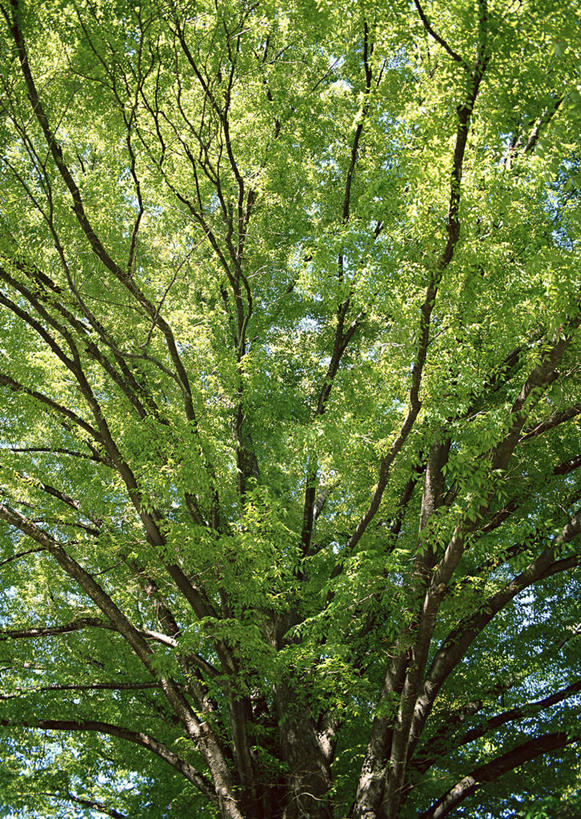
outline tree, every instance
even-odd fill
[[[419,2],[220,1],[2,0],[0,298],[2,612],[1,631],[3,800],[11,815],[149,817],[172,815],[261,819],[409,817],[508,815],[577,815],[581,806],[578,753],[581,676],[580,632],[579,275],[579,6],[552,0]]]

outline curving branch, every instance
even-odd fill
[[[188,420],[195,422],[191,385],[176,344],[172,329],[139,287],[132,276],[114,260],[96,233],[86,211],[80,190],[70,169],[65,160],[62,148],[50,123],[35,82],[30,65],[25,41],[19,23],[19,0],[9,0],[13,10],[12,19],[7,18],[12,38],[16,48],[31,107],[43,133],[45,141],[58,171],[69,192],[73,203],[72,208],[77,221],[93,252],[100,261],[127,290],[158,325],[164,337],[169,355],[181,385],[184,398],[185,412]]]
[[[540,700],[510,709],[494,716],[479,725],[467,730],[464,734],[454,737],[454,732],[450,732],[448,724],[432,738],[428,742],[418,753],[411,765],[414,769],[424,772],[437,762],[441,754],[452,748],[459,748],[497,730],[506,724],[535,716],[555,705],[581,692],[581,681],[579,680]],[[467,709],[463,709],[452,722],[453,726],[460,723],[466,718],[482,708],[483,703],[481,699],[475,704],[470,704]]]
[[[461,227],[459,215],[464,161],[472,115],[487,65],[485,50],[487,21],[486,14],[481,13],[479,21],[479,49],[465,102],[457,107],[457,125],[450,177],[449,203],[446,224],[446,241],[434,269],[430,271],[430,278],[420,312],[419,340],[412,369],[407,413],[397,436],[380,464],[379,477],[369,505],[356,527],[347,544],[347,553],[351,552],[360,540],[376,514],[388,482],[392,465],[405,443],[414,425],[421,408],[420,390],[430,337],[431,319],[441,278],[454,257],[459,240]],[[402,651],[396,646],[394,659],[390,662],[381,696],[381,701],[392,692],[402,692],[398,721],[393,731],[386,728],[386,718],[376,717],[373,722],[370,739],[360,779],[354,807],[355,815],[365,817],[374,815],[384,800],[392,802],[391,810],[396,810],[402,797],[410,727],[413,717],[413,706],[428,651],[438,605],[432,613],[424,607],[417,633],[417,642],[411,674],[405,674],[411,658],[408,648]],[[386,758],[391,753],[390,763],[386,768]]]
[[[415,662],[414,683],[410,683],[409,699],[407,708],[410,721],[414,712],[412,735],[417,739],[418,713],[414,703],[420,687],[438,611],[444,594],[465,550],[467,536],[477,529],[494,496],[493,488],[476,513],[459,524],[433,574],[432,580],[424,598],[414,651]],[[572,340],[575,329],[581,320],[580,315],[568,321],[567,331],[560,330],[555,336],[552,344],[543,354],[540,361],[530,374],[511,407],[511,424],[508,432],[498,444],[492,448],[489,455],[491,473],[506,469],[518,441],[527,416],[525,406],[534,389],[538,396],[554,379],[557,366]],[[565,528],[558,541],[562,538],[571,539],[570,528],[575,534],[579,523],[577,515]],[[554,553],[550,547],[539,560],[543,563],[543,571],[554,559]],[[420,722],[426,721],[421,717]]]
[[[81,617],[69,623],[52,626],[34,627],[19,629],[6,629],[0,630],[0,641],[18,639],[34,639],[51,636],[58,636],[75,632],[89,628],[103,629],[117,632],[118,630],[110,621],[92,617]],[[178,648],[178,640],[165,633],[146,628],[136,628],[136,632],[144,638],[154,641],[172,648]],[[197,653],[188,652],[187,660],[197,667],[207,675],[215,678],[219,673],[218,669]],[[46,547],[27,551],[14,557],[19,557],[25,554],[46,551]],[[179,631],[176,624],[175,633]],[[153,684],[158,687],[158,682]]]
[[[94,732],[117,737],[138,745],[152,752],[183,775],[201,791],[214,805],[218,802],[212,784],[188,762],[179,756],[167,746],[148,734],[141,731],[135,731],[110,723],[92,720],[39,719],[15,718],[6,718],[0,717],[0,727],[18,727],[42,730]]]
[[[344,353],[360,325],[364,315],[363,311],[349,323],[347,317],[351,304],[351,293],[336,309],[336,322],[333,347],[329,362],[318,397],[315,412],[315,417],[321,417],[325,414],[335,379],[339,370]],[[343,225],[348,225],[351,214],[352,186],[360,150],[360,145],[365,125],[369,115],[373,74],[371,63],[373,48],[368,25],[365,20],[363,35],[363,62],[365,78],[363,103],[351,147],[349,164],[345,180],[341,218]],[[302,549],[304,555],[309,554],[315,519],[316,498],[318,487],[318,464],[308,464],[303,509],[303,520],[301,533]],[[338,281],[344,281],[344,251],[341,247],[338,256]]]
[[[4,504],[0,504],[0,518],[19,530],[43,546],[53,556],[64,571],[78,584],[109,620],[114,628],[124,639],[154,679],[159,679],[166,698],[177,713],[189,736],[199,742],[202,734],[199,721],[172,679],[159,675],[155,670],[152,650],[143,636],[127,618],[105,591],[85,569],[66,552],[64,548],[47,533],[19,513]]]
[[[581,736],[564,732],[554,732],[534,738],[516,747],[486,764],[476,768],[451,788],[435,803],[427,810],[422,813],[419,819],[440,819],[448,814],[481,786],[496,781],[504,774],[519,767],[529,761],[545,754],[553,752],[581,740]]]
[[[565,410],[556,412],[533,427],[522,434],[519,441],[525,441],[543,434],[553,428],[575,417],[581,413],[581,403],[576,403]]]
[[[467,537],[477,529],[494,496],[494,489],[491,489],[475,514],[468,516],[456,526],[454,533],[432,575],[431,581],[421,604],[415,631],[415,643],[410,655],[401,654],[400,662],[407,666],[406,678],[401,690],[400,707],[392,738],[391,761],[387,776],[386,800],[401,800],[406,767],[412,751],[418,740],[439,689],[429,681],[422,682],[439,609],[448,585],[466,549]],[[530,408],[529,398],[534,394],[536,401],[556,376],[556,369],[570,343],[581,320],[578,312],[565,321],[565,326],[554,334],[550,345],[543,351],[539,362],[529,375],[511,407],[509,432],[488,453],[491,474],[505,470],[516,447]],[[538,580],[554,561],[556,552],[550,546],[519,579],[527,585]],[[578,533],[581,522],[580,512],[565,528],[555,543],[566,542]]]
[[[0,561],[0,567],[9,563],[15,560],[22,558],[31,554],[37,554],[41,552],[46,551],[43,547],[35,547],[37,548],[28,549],[11,555],[1,560]]]
[[[470,73],[471,69],[468,63],[451,47],[447,41],[436,32],[428,19],[422,6],[418,0],[414,0],[415,5],[421,20],[426,30],[441,47],[451,56],[453,60],[459,63],[466,72]]]
[[[489,719],[484,723],[467,731],[464,735],[460,737],[455,746],[459,747],[472,742],[488,733],[495,731],[505,724],[533,716],[577,694],[581,689],[581,680],[578,680],[565,688],[537,701],[508,710]]]
[[[414,704],[414,716],[411,728],[411,750],[415,746],[438,694],[445,681],[465,655],[474,640],[491,621],[497,613],[507,606],[520,592],[529,586],[557,572],[566,570],[581,563],[581,554],[559,561],[554,560],[561,546],[571,541],[581,533],[581,510],[579,510],[550,545],[543,550],[523,571],[502,589],[483,603],[476,613],[462,621],[459,626],[450,633],[436,653],[428,672],[420,694]]]
[[[434,270],[430,272],[430,279],[420,311],[419,339],[414,362],[412,368],[407,412],[399,432],[388,452],[381,460],[379,471],[378,480],[368,507],[357,524],[347,544],[347,553],[351,553],[364,534],[368,526],[375,516],[388,483],[392,465],[405,443],[412,429],[421,408],[420,393],[423,372],[426,361],[430,336],[431,319],[440,282],[445,270],[452,261],[460,236],[460,224],[459,215],[462,175],[469,128],[472,114],[486,66],[484,59],[476,64],[472,77],[471,87],[465,103],[457,108],[458,119],[451,174],[448,214],[446,222],[447,239],[441,255]]]
[[[130,691],[160,689],[160,684],[154,681],[136,682],[111,681],[107,682],[102,682],[70,684],[57,684],[37,687],[12,689],[13,693],[6,695],[0,694],[0,700],[14,699],[22,696],[33,696],[40,693],[74,691]]]
[[[29,396],[50,409],[54,412],[62,416],[75,426],[81,428],[86,432],[98,443],[102,443],[99,432],[78,415],[61,404],[53,400],[43,393],[27,387],[23,384],[5,373],[0,373],[0,386],[6,386],[15,393],[22,393]]]
[[[102,460],[93,453],[90,454],[78,452],[66,448],[62,448],[45,446],[0,446],[0,451],[7,451],[15,453],[46,454],[52,455],[61,454],[81,459],[82,460],[89,460],[109,466],[111,465]]]
[[[127,815],[96,800],[90,799],[86,797],[79,797],[67,791],[62,793],[56,792],[41,791],[35,790],[29,795],[34,796],[45,796],[60,801],[71,802],[92,810],[115,819],[129,819]]]

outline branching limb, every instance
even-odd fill
[[[217,801],[214,790],[210,782],[189,763],[180,757],[168,747],[151,736],[141,731],[137,732],[124,727],[105,722],[90,720],[39,719],[11,718],[0,718],[0,727],[19,727],[43,730],[93,732],[117,737],[141,746],[152,752],[178,771],[197,787],[214,805]]]
[[[557,562],[555,558],[561,546],[571,541],[581,533],[581,509],[566,525],[557,538],[538,555],[523,571],[501,590],[486,601],[474,615],[465,619],[446,639],[436,654],[429,670],[421,693],[414,704],[414,716],[411,728],[411,749],[415,746],[442,685],[459,663],[474,640],[499,612],[525,588],[559,571],[564,571],[581,563],[581,554]]]
[[[446,753],[450,747],[458,748],[497,730],[506,724],[534,716],[567,699],[576,695],[581,689],[581,681],[576,681],[565,688],[540,700],[510,709],[489,719],[480,725],[470,729],[460,736],[454,737],[446,726],[440,735],[430,739],[429,743],[422,752],[417,754],[416,759],[412,763],[412,767],[424,772],[436,763],[442,753]],[[482,701],[478,704],[482,707]]]
[[[458,120],[451,175],[450,195],[446,228],[447,238],[444,248],[435,268],[430,275],[430,279],[420,311],[419,339],[411,374],[411,382],[408,400],[408,410],[398,435],[380,464],[378,480],[369,505],[357,525],[347,544],[347,553],[351,553],[363,535],[376,514],[389,479],[392,465],[407,439],[421,408],[420,391],[423,372],[427,356],[429,342],[431,318],[441,277],[452,260],[460,235],[459,211],[462,174],[470,121],[486,65],[484,60],[475,67],[472,79],[472,87],[465,103],[458,108]]]
[[[378,511],[395,459],[403,447],[412,429],[421,408],[420,390],[429,344],[431,319],[441,278],[454,256],[460,236],[460,223],[459,214],[464,160],[473,109],[477,99],[487,63],[485,49],[487,21],[481,10],[479,22],[479,41],[478,56],[473,70],[468,69],[471,79],[469,90],[464,103],[457,108],[457,127],[450,179],[449,203],[446,224],[446,243],[429,279],[420,313],[419,338],[412,370],[407,412],[397,437],[380,463],[379,476],[371,501],[356,527],[347,545],[347,553],[351,553],[362,537]],[[401,706],[394,732],[386,731],[385,718],[375,718],[354,806],[355,816],[374,816],[385,798],[395,811],[403,794],[402,786],[405,773],[409,729],[413,715],[413,707],[435,620],[436,610],[428,614],[429,625],[419,625],[416,652],[410,674],[404,675],[410,660],[409,652],[396,650],[397,656],[388,669],[382,697],[394,691],[401,692]],[[385,767],[388,739],[392,740],[390,767]],[[398,689],[391,689],[394,679],[398,684]],[[342,571],[339,566],[332,575]],[[463,63],[457,54],[454,58]]]
[[[38,627],[33,627],[25,629],[6,629],[0,630],[0,641],[16,639],[35,639],[72,633],[89,628],[98,628],[113,631],[118,631],[111,622],[91,617],[83,617],[68,623],[54,626]],[[167,634],[146,628],[135,629],[140,636],[175,649],[178,645],[177,640]],[[208,676],[213,677],[218,675],[219,671],[199,654],[188,652],[187,660],[196,666]],[[19,556],[33,552],[47,551],[41,548],[22,553]]]
[[[423,603],[421,622],[419,623],[415,650],[416,668],[414,675],[418,677],[413,687],[418,693],[420,682],[419,676],[423,673],[439,607],[446,588],[464,552],[467,535],[476,530],[494,495],[492,489],[477,514],[458,525],[437,567]],[[539,395],[554,378],[555,370],[572,339],[573,333],[581,318],[577,315],[574,320],[570,320],[568,332],[559,332],[537,366],[533,369],[511,407],[511,416],[512,422],[506,435],[490,452],[491,471],[505,470],[517,444],[527,416],[523,408],[534,389]],[[408,705],[410,722],[412,717],[416,693],[408,695],[413,699]],[[567,536],[568,526],[562,536]],[[576,526],[576,518],[571,525]]]
[[[22,393],[29,396],[58,414],[62,416],[87,433],[98,443],[102,443],[99,432],[74,412],[50,398],[44,394],[29,388],[17,380],[6,374],[0,372],[0,386],[5,386],[17,393]]]
[[[439,45],[451,56],[453,60],[459,63],[466,72],[471,73],[471,69],[469,65],[434,29],[428,19],[422,6],[418,0],[413,0],[417,9],[422,22],[426,30]]]
[[[539,423],[534,427],[525,431],[522,435],[518,442],[525,441],[543,434],[553,428],[575,417],[581,413],[581,403],[576,403],[565,410],[559,411],[554,413],[543,421]]]
[[[98,432],[69,410],[57,404],[47,397],[26,388],[10,377],[0,375],[0,384],[4,383],[15,391],[22,390],[48,404],[87,429],[97,441],[102,442],[109,457],[126,485],[129,496],[142,521],[150,541],[155,547],[163,546],[163,538],[156,513],[147,509],[135,477],[129,465],[123,457],[114,439],[105,416],[85,373],[77,345],[70,333],[51,318],[40,304],[35,305],[37,310],[63,335],[70,349],[70,356],[65,354],[41,324],[17,305],[5,299],[13,311],[34,328],[76,379],[79,388],[95,420]],[[168,572],[182,593],[194,608],[198,616],[203,616],[209,611],[201,593],[193,587],[180,567],[175,564],[167,565]],[[34,302],[38,300],[24,288],[25,295]],[[0,272],[4,275],[5,271],[0,268]]]
[[[13,561],[29,555],[30,554],[36,554],[45,551],[44,547],[38,547],[19,552],[0,560],[0,567],[9,563]]]
[[[64,548],[47,533],[19,513],[4,504],[0,504],[0,518],[24,533],[45,548],[56,560],[64,571],[81,587],[108,619],[112,626],[125,640],[154,679],[159,677],[162,688],[168,700],[180,718],[189,735],[199,741],[201,737],[201,731],[198,719],[177,689],[174,681],[159,675],[155,670],[153,660],[153,653],[145,639],[121,611],[105,591],[85,569],[66,552]]]
[[[199,719],[173,679],[156,670],[153,652],[145,638],[127,618],[105,591],[85,569],[66,552],[64,548],[47,533],[19,513],[4,504],[0,504],[0,518],[21,531],[46,548],[65,572],[81,587],[108,619],[114,628],[123,638],[154,679],[158,680],[166,699],[188,735],[202,754],[211,772],[219,801],[229,803],[229,819],[242,819],[233,796],[233,785],[224,751],[217,738],[206,724]]]
[[[91,455],[64,448],[58,448],[38,446],[23,447],[5,446],[0,446],[0,451],[4,450],[16,453],[33,453],[31,454],[41,453],[53,455],[61,454],[86,460],[90,460],[100,463],[105,463],[93,454]]]
[[[55,800],[71,802],[92,810],[115,819],[129,819],[127,815],[98,801],[83,797],[79,797],[67,791],[62,793],[54,792],[48,792],[35,790],[31,795],[35,795],[46,796]]]
[[[508,723],[533,716],[577,694],[581,689],[581,681],[576,681],[563,689],[538,701],[508,710],[491,718],[481,725],[471,729],[461,736],[455,745],[457,747],[467,744],[493,731]]]
[[[363,64],[365,77],[363,103],[351,145],[350,157],[345,179],[341,219],[344,226],[349,223],[352,203],[352,186],[360,150],[360,145],[365,125],[369,115],[373,75],[371,60],[374,45],[371,38],[368,24],[364,20],[363,33]],[[360,325],[364,315],[362,311],[346,328],[347,318],[351,303],[351,292],[337,308],[333,348],[325,376],[318,397],[315,415],[321,418],[325,413],[335,379],[339,370],[344,353]],[[310,549],[315,517],[315,509],[318,484],[318,463],[307,463],[306,483],[301,536],[303,554],[307,555]],[[344,278],[344,251],[342,247],[338,256],[338,278],[341,283]]]
[[[569,734],[565,732],[554,732],[534,738],[514,748],[490,762],[475,769],[461,780],[426,811],[420,815],[420,819],[439,819],[446,816],[479,787],[484,784],[494,782],[507,772],[519,767],[525,763],[540,756],[565,747],[580,740],[581,736]]]
[[[550,123],[560,107],[564,99],[560,93],[555,95],[550,104],[545,108],[535,121],[526,137],[517,130],[514,134],[511,142],[506,153],[504,162],[505,168],[510,169],[515,158],[521,150],[523,154],[533,154],[542,133]]]
[[[8,19],[10,30],[17,52],[30,103],[58,171],[70,194],[76,219],[94,254],[147,312],[153,318],[156,313],[156,308],[139,288],[133,278],[114,260],[97,235],[87,214],[79,188],[64,158],[63,150],[54,133],[39,95],[29,62],[26,46],[18,20],[19,10],[18,0],[9,0],[13,10],[12,19]],[[158,314],[157,323],[164,336],[171,360],[183,389],[186,415],[189,420],[195,420],[191,388],[188,376],[178,351],[172,329],[162,316]]]
[[[154,681],[136,682],[111,681],[107,682],[97,682],[84,684],[80,683],[76,684],[59,684],[26,688],[19,688],[13,689],[10,695],[0,695],[0,699],[5,700],[12,699],[22,696],[33,696],[40,693],[67,691],[105,691],[109,690],[116,691],[130,691],[160,689],[160,684]]]

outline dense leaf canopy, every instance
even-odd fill
[[[0,749],[0,816],[224,817],[239,819],[572,816],[581,815],[579,751],[581,695],[579,350],[581,129],[581,7],[573,0],[256,0],[0,0]]]

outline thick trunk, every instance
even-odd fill
[[[351,808],[350,815],[354,819],[376,819],[378,809],[383,797],[385,782],[386,748],[388,743],[388,738],[391,733],[384,719],[376,718],[372,726],[371,737],[364,762],[361,771],[358,788],[355,800]]]
[[[283,819],[331,819],[332,813],[328,797],[331,784],[331,778],[328,764],[322,753],[312,724],[307,716],[305,720],[297,719],[288,720],[281,728],[283,735],[283,750],[290,769],[287,775],[287,801],[282,814]]]
[[[286,795],[281,815],[282,819],[332,819],[332,812],[328,795],[331,787],[330,760],[320,741],[311,715],[306,711],[299,708],[294,700],[292,687],[284,682],[277,687],[277,705],[279,713],[279,723],[281,750],[288,769],[286,776]]]

